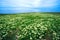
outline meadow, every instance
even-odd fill
[[[0,14],[0,40],[60,40],[60,14],[58,13],[46,13],[48,12],[44,13],[32,12],[30,13],[25,13],[11,14]]]

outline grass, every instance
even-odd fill
[[[60,14],[56,12],[57,13],[48,12],[42,13],[34,12],[30,12],[32,13],[28,13],[14,14],[4,14],[2,15],[1,13],[0,18],[0,36],[1,38],[0,39],[3,40],[60,40],[59,36],[60,38],[60,31],[59,33],[60,29]]]

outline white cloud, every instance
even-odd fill
[[[4,8],[0,8],[0,11],[1,10],[14,10],[27,11],[35,11],[36,12],[42,10],[40,9],[35,9],[38,8],[50,8],[55,6],[56,5],[56,1],[58,0],[4,0],[6,1],[2,1],[0,4],[2,5],[0,7],[3,6]],[[5,7],[6,7],[7,8],[5,8]],[[11,7],[11,8],[10,9],[10,7]],[[15,9],[15,7],[16,7],[16,8]]]
[[[16,7],[29,7],[33,8],[38,7],[51,7],[56,5],[56,1],[58,0],[6,0],[1,3],[3,6],[7,6]]]
[[[56,1],[58,0],[35,0],[32,4],[33,7],[52,7],[56,5]]]
[[[15,6],[26,7],[51,7],[56,5],[56,1],[58,0],[19,0],[21,1],[17,0],[11,3]]]

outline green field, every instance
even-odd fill
[[[60,40],[60,14],[58,13],[37,13],[31,12],[33,13],[27,13],[13,14],[8,15],[10,14],[0,14],[0,40]]]

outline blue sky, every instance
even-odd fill
[[[22,12],[60,12],[60,0],[0,0],[0,13],[16,13],[19,12],[17,13]]]

